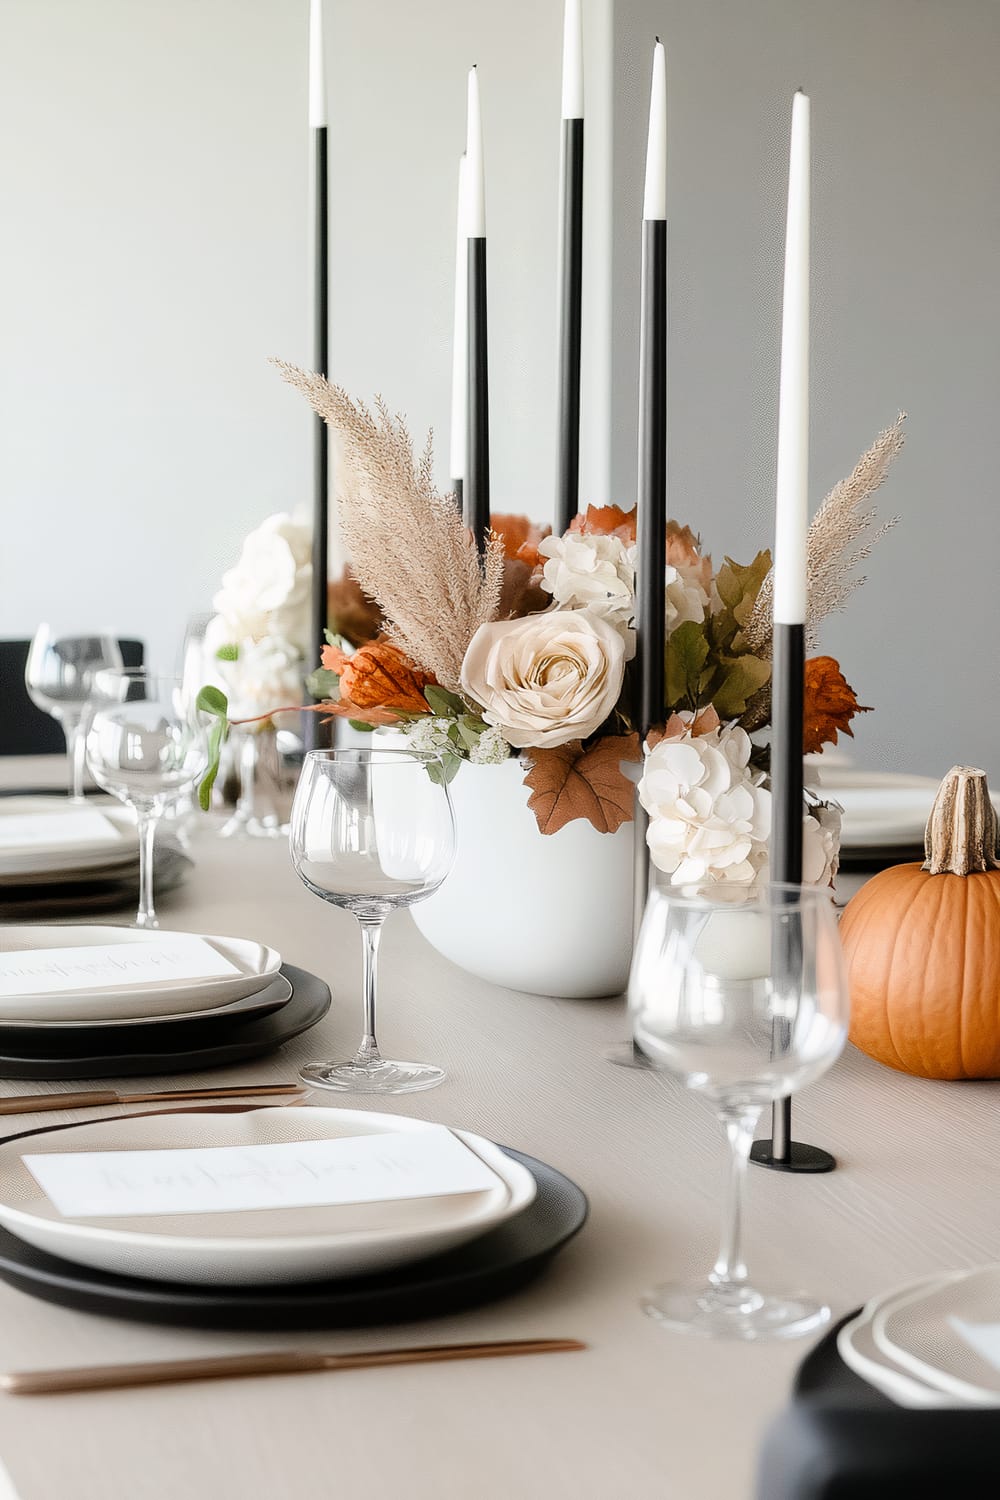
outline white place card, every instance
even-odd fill
[[[244,972],[204,939],[190,934],[165,934],[154,941],[58,948],[18,950],[0,953],[0,997],[60,993],[81,990],[130,988],[153,982],[180,982],[204,978],[229,977]]]
[[[21,1159],[61,1215],[74,1218],[208,1213],[388,1202],[495,1190],[502,1180],[446,1126],[432,1126],[426,1130],[252,1146],[26,1155]]]
[[[97,809],[80,808],[63,812],[33,814],[23,813],[4,815],[0,812],[0,849],[26,849],[40,847],[70,848],[81,845],[121,845],[122,836],[117,827]]]

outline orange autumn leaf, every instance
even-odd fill
[[[698,711],[692,719],[686,719],[678,712],[673,712],[663,728],[652,728],[647,735],[646,742],[648,748],[652,749],[662,741],[682,738],[688,732],[694,737],[710,733],[720,728],[721,721],[714,707],[710,705]]]
[[[324,647],[323,664],[340,673],[340,702],[359,710],[384,709],[423,713],[431,711],[422,690],[435,680],[416,668],[402,650],[387,640],[379,640],[362,647],[339,668],[328,661],[328,652],[335,652],[336,648]]]
[[[587,751],[578,739],[558,747],[528,751],[532,763],[523,783],[532,790],[527,804],[534,813],[541,834],[553,834],[574,819],[587,819],[599,833],[612,833],[633,818],[635,786],[621,771],[621,762],[639,760],[638,735],[605,736]]]
[[[805,665],[805,690],[803,744],[806,753],[818,753],[825,744],[837,744],[838,731],[853,736],[850,722],[856,714],[872,711],[860,705],[854,692],[845,679],[836,660],[826,655],[809,659]]]
[[[491,515],[491,529],[503,539],[505,559],[525,563],[530,570],[536,568],[542,561],[538,549],[539,543],[551,534],[551,525],[541,526],[531,521],[527,516],[501,513]]]
[[[626,546],[630,546],[636,542],[636,506],[626,512],[616,505],[611,505],[600,507],[589,505],[586,511],[575,516],[568,529],[573,533],[617,536]]]
[[[697,577],[707,592],[710,588],[712,579],[711,557],[703,556],[700,550],[700,539],[689,526],[682,527],[675,521],[668,518],[667,525],[666,550],[666,561],[670,565],[693,574]]]

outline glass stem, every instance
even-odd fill
[[[747,1282],[747,1268],[741,1251],[743,1191],[747,1164],[760,1110],[755,1109],[720,1113],[729,1146],[729,1160],[722,1235],[718,1255],[709,1278],[714,1287],[721,1289],[741,1286]]]
[[[354,1060],[358,1065],[369,1065],[381,1061],[375,1030],[376,1021],[377,971],[378,954],[384,915],[373,918],[359,918],[363,941],[363,1036]]]
[[[142,928],[153,928],[158,927],[154,903],[154,853],[156,829],[160,814],[155,809],[139,807],[137,813],[139,848],[139,875],[140,895],[136,921],[136,926]]]
[[[69,789],[70,799],[74,802],[85,802],[84,786],[86,759],[86,741],[80,720],[64,725],[70,762],[70,780]]]
[[[240,747],[239,768],[240,789],[237,805],[237,815],[245,824],[254,821],[256,802],[255,787],[257,770],[258,750],[257,734],[244,733]]]

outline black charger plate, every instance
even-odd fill
[[[9,1033],[0,1044],[0,1077],[33,1080],[82,1080],[199,1071],[246,1061],[269,1053],[316,1024],[326,1015],[332,999],[328,984],[307,971],[285,963],[281,970],[293,987],[293,995],[281,1009],[254,1020],[234,1016],[231,1022],[166,1023],[164,1027],[120,1028],[97,1028],[98,1041],[88,1029],[75,1032],[73,1044],[67,1044],[65,1032],[58,1041],[52,1028],[18,1029],[16,1044]]]
[[[537,1182],[537,1197],[522,1213],[481,1237],[442,1255],[375,1275],[326,1282],[252,1287],[203,1287],[120,1276],[66,1262],[35,1248],[0,1229],[0,1279],[35,1297],[80,1311],[160,1324],[246,1330],[291,1330],[303,1328],[349,1328],[446,1316],[515,1292],[540,1273],[558,1251],[583,1228],[588,1212],[587,1197],[577,1185],[547,1164],[508,1148],[502,1148],[508,1156],[528,1169]]]
[[[1000,1422],[994,1410],[948,1409],[913,1410],[897,1405],[842,1362],[836,1344],[840,1328],[857,1315],[858,1309],[831,1329],[803,1360],[794,1383],[793,1401],[767,1430],[758,1466],[756,1500],[883,1500],[900,1495],[909,1500],[943,1500],[961,1496],[963,1500],[994,1500],[1000,1492]]]

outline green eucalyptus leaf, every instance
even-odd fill
[[[310,695],[317,700],[335,702],[340,700],[340,677],[330,669],[320,667],[311,673],[306,679],[306,688]]]
[[[206,685],[199,691],[196,701],[197,710],[225,719],[228,715],[228,699],[225,693],[215,686]]]
[[[348,722],[352,728],[360,732],[369,733],[373,733],[377,726],[355,719],[349,719]]]
[[[466,704],[462,698],[436,685],[429,685],[424,690],[424,696],[434,714],[443,717],[456,717],[466,713]]]

